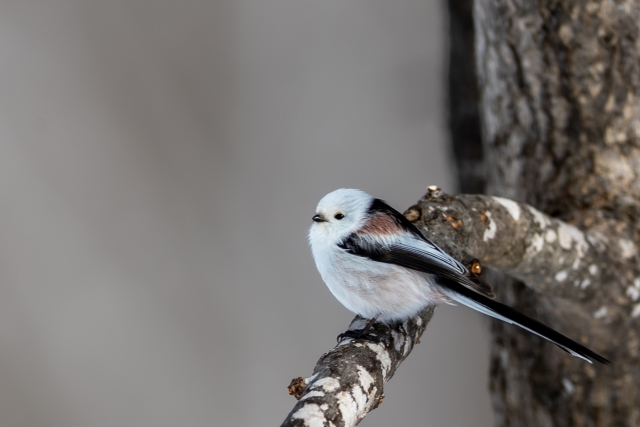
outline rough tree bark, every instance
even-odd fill
[[[522,202],[486,196],[448,196],[432,191],[404,214],[453,256],[466,263],[475,258],[498,271],[490,281],[495,285],[498,299],[563,332],[611,360],[613,366],[594,366],[569,356],[531,334],[497,321],[493,323],[491,386],[497,426],[640,426],[640,271],[637,252],[640,236],[640,5],[630,1],[609,2],[476,0],[473,10],[475,30],[452,40],[451,68],[460,60],[464,67],[451,74],[450,126],[467,126],[451,133],[463,188],[480,191],[486,178],[487,192]],[[320,359],[312,376],[292,383],[289,390],[300,399],[282,425],[331,426],[353,426],[380,403],[384,385],[413,348],[433,312],[428,310],[416,318],[389,330],[377,324],[375,332],[385,339],[379,344],[347,339]],[[464,0],[449,0],[453,26],[469,27],[470,3]],[[462,52],[473,52],[475,44],[478,86]],[[473,145],[478,129],[482,129],[483,147]],[[471,78],[458,86],[452,82]],[[505,279],[502,272],[520,281]]]
[[[481,106],[479,110],[483,132],[487,192],[528,203],[553,216],[618,242],[621,263],[636,263],[640,224],[640,5],[634,1],[540,1],[476,0],[474,9],[476,55]],[[491,385],[498,426],[640,426],[640,385],[638,285],[640,280],[636,267],[580,283],[570,276],[576,271],[592,268],[587,262],[576,262],[574,268],[557,270],[552,263],[546,273],[562,284],[562,293],[550,292],[549,286],[499,286],[498,298],[550,324],[562,324],[567,335],[582,337],[605,352],[608,347],[613,367],[599,370],[554,356],[539,340],[494,321],[491,370]]]

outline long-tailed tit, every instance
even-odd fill
[[[361,332],[361,337],[376,319],[385,323],[406,320],[428,306],[443,303],[452,304],[459,303],[485,314],[520,327],[550,341],[571,354],[581,359],[609,364],[608,360],[556,331],[507,306],[494,301],[491,287],[427,238],[404,216],[384,202],[356,189],[338,189],[328,194],[319,201],[309,234],[309,240],[317,268],[333,295],[349,310],[372,321]]]

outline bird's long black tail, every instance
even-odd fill
[[[498,319],[518,326],[524,329],[550,341],[569,353],[590,363],[594,360],[604,364],[610,364],[610,361],[578,343],[545,325],[535,320],[530,318],[510,307],[490,299],[456,282],[448,280],[441,280],[441,283],[446,290],[448,296],[457,302],[480,312]]]

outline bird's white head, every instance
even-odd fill
[[[309,240],[312,246],[324,244],[334,245],[360,228],[366,220],[368,211],[372,204],[374,198],[368,194],[360,190],[343,188],[334,191],[324,196],[317,205],[316,213],[313,217],[313,223],[309,231]]]

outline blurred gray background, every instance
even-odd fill
[[[0,380],[0,425],[5,426],[278,426],[295,403],[285,390],[292,377],[310,375],[318,357],[332,347],[353,316],[332,297],[315,270],[305,235],[318,199],[337,187],[360,187],[402,210],[414,203],[431,183],[456,191],[445,126],[445,57],[447,20],[443,3],[426,0],[188,0],[178,1],[4,0],[0,1]],[[440,307],[422,342],[388,385],[383,405],[363,421],[363,426],[490,426],[492,421],[487,385],[488,323],[464,308]]]

